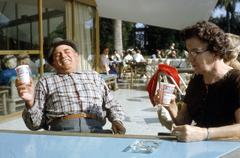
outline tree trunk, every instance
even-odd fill
[[[115,19],[114,22],[114,48],[121,54],[123,49],[122,34],[122,21],[120,20]]]
[[[227,26],[227,31],[229,34],[231,30],[230,29],[230,14],[228,10],[226,14]]]

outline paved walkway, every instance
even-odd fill
[[[157,135],[158,132],[166,132],[167,130],[166,128],[162,127],[158,120],[157,116],[156,109],[152,107],[146,91],[145,90],[133,89],[129,89],[125,88],[127,89],[120,89],[112,93],[114,95],[116,100],[121,104],[122,104],[127,117],[124,121],[125,127],[126,125],[127,133],[125,134],[144,135]],[[21,117],[21,113],[18,113],[13,117],[4,121],[0,121],[0,129],[21,130],[28,130],[23,122]],[[105,128],[109,128],[111,123],[107,123],[105,127]]]

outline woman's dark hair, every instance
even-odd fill
[[[216,25],[210,22],[204,21],[200,21],[202,22],[198,22],[194,25],[186,28],[181,31],[183,32],[181,32],[184,39],[186,40],[193,37],[197,37],[201,40],[208,43],[208,50],[217,54],[221,57],[223,57],[227,52],[227,48],[229,44],[229,41],[224,31],[221,29]]]

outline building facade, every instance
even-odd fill
[[[8,54],[12,54],[16,55],[23,54],[30,54],[32,61],[40,60],[40,65],[41,65],[39,73],[42,74],[44,71],[43,65],[44,61],[44,56],[47,56],[51,42],[54,38],[59,37],[73,40],[78,44],[80,52],[80,61],[79,69],[82,70],[97,69],[98,62],[97,60],[99,53],[99,45],[97,41],[99,40],[98,34],[99,30],[98,26],[99,18],[97,13],[95,0],[10,0],[0,0],[0,56]]]

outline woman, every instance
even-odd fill
[[[188,86],[184,100],[184,104],[179,111],[177,107],[175,100],[172,100],[170,105],[165,107],[171,115],[174,124],[172,129],[173,135],[174,133],[179,141],[199,141],[203,140],[236,137],[240,138],[240,71],[232,68],[224,63],[223,58],[227,51],[226,49],[229,43],[226,34],[218,27],[214,24],[209,22],[203,21],[185,29],[182,32],[185,39],[187,49],[189,53],[189,59],[193,67],[195,74]],[[154,99],[156,104],[159,103],[157,94]]]
[[[229,43],[228,50],[229,54],[228,52],[227,54],[224,58],[224,62],[228,65],[234,68],[235,69],[239,69],[240,71],[240,62],[238,61],[238,57],[240,50],[240,36],[234,34],[228,33],[226,33],[227,36],[230,42]]]
[[[100,60],[100,73],[105,74],[117,74],[116,70],[112,67],[112,64],[109,59],[109,49],[108,47],[104,47],[100,58],[101,62]]]

